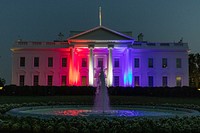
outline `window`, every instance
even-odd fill
[[[62,76],[61,79],[61,84],[62,86],[66,86],[67,84],[67,83],[66,80],[67,82],[66,78],[67,80],[66,76]]]
[[[134,66],[135,68],[139,68],[139,58],[135,58],[134,61]]]
[[[103,67],[103,58],[98,58],[98,67]]]
[[[24,75],[20,75],[19,80],[19,86],[24,86],[25,78],[25,76]]]
[[[176,68],[181,68],[182,66],[182,62],[181,58],[177,58],[176,61]]]
[[[167,87],[168,81],[167,76],[163,76],[162,79],[162,85],[163,87]]]
[[[149,68],[153,68],[153,58],[149,58],[148,61],[148,66]]]
[[[176,79],[176,86],[177,86],[181,87],[182,85],[182,78],[179,76],[177,76]]]
[[[134,79],[134,86],[140,86],[139,80],[139,76],[135,76]]]
[[[167,58],[162,58],[162,68],[167,68]]]
[[[48,86],[52,86],[53,78],[53,76],[52,75],[48,75],[47,84]]]
[[[117,67],[118,69],[119,65],[119,58],[115,58],[114,61],[114,67]]]
[[[20,57],[20,67],[25,67],[25,57]]]
[[[153,76],[148,76],[148,83],[149,87],[153,87]]]
[[[38,75],[34,75],[33,80],[33,86],[38,86],[39,84],[39,76]]]
[[[39,57],[34,57],[34,67],[39,67]]]
[[[87,84],[87,80],[86,76],[82,76],[82,86],[86,86]]]
[[[82,67],[87,67],[87,59],[86,58],[82,58]]]
[[[48,67],[53,67],[53,57],[49,57],[48,60]]]
[[[114,86],[119,86],[119,76],[114,76]]]
[[[62,58],[62,67],[67,67],[67,58]]]

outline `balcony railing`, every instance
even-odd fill
[[[19,41],[15,42],[15,43],[13,47],[18,48],[16,47],[20,47],[21,49],[21,47],[28,48],[40,48],[42,47],[47,48],[51,48],[49,47],[53,48],[56,47],[54,48],[62,47],[60,48],[67,47],[68,47],[69,44],[66,42],[34,42],[22,41]]]
[[[161,43],[155,42],[157,43],[151,42],[134,42],[132,46],[133,48],[140,49],[140,48],[143,49],[141,48],[146,49],[189,49],[188,46],[188,44],[186,43],[171,42],[167,43]]]

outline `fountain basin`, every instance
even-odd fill
[[[152,118],[169,118],[178,116],[180,117],[189,116],[187,117],[194,116],[200,116],[200,112],[196,110],[181,108],[168,107],[158,106],[136,106],[132,105],[120,106],[112,106],[111,110],[103,110],[105,111],[99,110],[93,110],[93,107],[88,105],[89,106],[83,105],[61,105],[59,106],[44,106],[26,107],[16,108],[11,110],[6,113],[7,114],[20,117],[27,117],[25,116],[32,117],[36,117],[44,119],[52,118],[56,117],[61,118],[82,117],[95,118],[124,118],[135,118],[139,117]]]

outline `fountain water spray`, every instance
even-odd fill
[[[100,74],[98,78],[96,93],[94,105],[94,111],[96,111],[104,113],[109,111],[110,110],[109,99],[108,92],[105,81],[105,75],[102,67],[101,69]]]

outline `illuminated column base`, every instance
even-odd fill
[[[131,48],[128,48],[128,86],[132,86],[133,84],[133,78],[132,65],[132,52]]]
[[[80,85],[80,77],[79,66],[79,62],[80,62],[78,58],[78,56],[76,52],[76,49],[72,48],[70,50],[70,56],[69,71],[69,85]]]
[[[74,67],[74,50],[72,47],[70,50],[70,61],[69,66],[70,64],[69,69],[69,85],[72,85],[70,86],[74,85],[74,69],[73,71]]]
[[[129,47],[126,52],[125,60],[124,64],[125,62],[124,71],[124,86],[132,86],[133,85],[133,81],[131,80],[133,80],[132,76],[133,78],[132,73],[132,55],[131,50]]]

